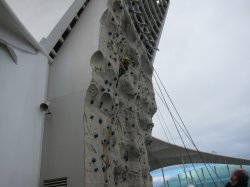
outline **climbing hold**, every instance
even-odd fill
[[[96,158],[92,158],[92,163],[95,163],[96,162]]]
[[[102,124],[102,119],[99,119],[99,124]]]
[[[95,168],[94,171],[97,172],[98,170],[98,168]]]
[[[95,133],[94,138],[97,138],[98,136],[98,134],[96,134]]]
[[[128,62],[129,61],[129,57],[127,56],[122,56],[120,59],[121,62]]]

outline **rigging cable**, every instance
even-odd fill
[[[168,130],[169,132],[174,145],[177,146],[174,140],[172,135],[167,126],[165,121],[159,108],[158,109],[158,110],[161,115],[161,117],[164,122],[165,126]],[[183,159],[181,154],[180,153],[182,164],[179,164],[180,167],[183,171],[185,175],[185,177],[187,177],[186,172],[185,174],[186,170]],[[162,128],[168,141],[169,142],[170,142],[167,136],[166,132],[162,123],[160,119],[159,120],[159,116],[157,112],[156,114],[157,115],[159,122],[160,120],[161,126]],[[191,183],[190,182],[190,179],[188,178],[186,178],[186,181],[188,181],[187,184]],[[178,157],[177,153],[174,153],[174,154],[178,159]]]
[[[196,167],[195,167],[191,157],[187,149],[186,144],[185,144],[180,132],[178,128],[174,119],[173,120],[173,115],[168,106],[164,96],[161,89],[160,88],[160,87],[156,78],[155,77],[154,75],[155,80],[160,91],[164,101],[168,110],[168,112],[169,112],[172,119],[175,127],[178,133],[182,143],[184,146],[186,152],[189,158],[189,160],[190,160],[193,167],[198,177],[199,181],[202,185],[203,187],[203,183],[202,183],[199,175],[198,174]]]
[[[160,123],[164,133],[168,142],[170,142],[167,135],[161,120],[160,119],[158,113],[156,113],[158,119]]]
[[[181,122],[185,129],[191,142],[195,148],[199,155],[209,174],[213,181],[213,178],[208,168],[207,169],[207,164],[205,162],[201,153],[198,149],[193,140],[188,130],[181,117],[172,100],[165,87],[158,74],[156,70],[154,68],[157,77],[158,77],[159,80],[161,84],[169,99],[176,112],[178,116],[181,121]],[[219,180],[221,181],[224,186],[225,184],[214,170],[210,164],[208,164],[211,169]]]
[[[198,149],[193,140],[186,126],[181,117],[172,100],[161,80],[156,70],[154,68],[155,73],[161,84],[168,97],[168,98],[170,101],[181,122],[184,127],[186,131],[185,135],[188,137],[198,153],[210,176],[214,183],[215,183],[215,182],[208,168],[207,169],[207,164],[205,162],[201,153]],[[221,181],[223,185],[225,185],[224,183],[218,175],[213,169],[211,166],[212,165],[209,165],[211,169],[215,174],[217,178]],[[156,79],[154,75],[155,81]],[[158,85],[159,87],[159,84]]]
[[[186,132],[182,127],[179,122],[178,122],[174,116],[173,117],[173,118],[177,124],[181,129],[182,131],[187,137],[190,141],[192,141]],[[158,96],[164,105],[165,105],[165,104],[158,91],[154,88],[155,91]],[[161,112],[160,111],[159,109],[159,111],[161,115],[162,116]]]
[[[201,160],[209,174],[210,174],[210,178],[211,176],[211,174],[206,165],[208,165],[212,171],[213,171],[216,176],[224,186],[225,184],[215,171],[210,164],[206,163],[203,158],[202,155],[198,149],[196,148],[197,153],[198,151],[199,156],[201,159]],[[187,137],[191,142],[193,145],[194,143],[194,142],[192,138],[190,138],[190,137],[187,133],[182,127],[179,122],[178,122],[174,116],[173,117],[174,119],[177,124],[181,129],[182,131]],[[158,96],[164,105],[165,105],[164,101],[163,100],[156,89],[154,88],[155,91]],[[165,126],[167,126],[166,123],[163,118],[164,123],[165,122]],[[161,113],[159,109],[158,107],[159,112]]]
[[[160,108],[158,108],[158,110],[165,125],[165,126],[167,129],[170,135],[174,145],[177,146],[172,135],[172,134],[167,125],[161,112]],[[190,179],[188,178],[187,178],[185,165],[184,164],[183,157],[180,153],[182,164],[179,165],[180,167],[183,171],[185,175],[187,183],[188,184],[190,183]],[[162,128],[169,143],[171,141],[169,141],[164,128],[160,119],[158,113],[156,113],[159,121],[160,121],[161,125]],[[163,100],[156,89],[154,87],[154,89],[158,96],[161,100],[163,103]],[[174,154],[178,159],[178,157],[177,153],[174,153]]]

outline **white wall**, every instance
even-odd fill
[[[62,177],[68,177],[69,181],[68,187],[79,187],[84,185],[84,141],[83,110],[86,91],[90,83],[91,77],[90,59],[92,55],[98,48],[99,41],[100,19],[106,8],[106,0],[91,0],[83,12],[75,26],[61,48],[54,62],[50,67],[49,82],[49,89],[48,94],[51,105],[50,104],[51,115],[46,116],[44,140],[41,179],[41,184],[44,179],[48,179]]]
[[[0,126],[0,187],[33,187],[38,186],[39,181],[42,144],[42,139],[44,120],[44,113],[40,111],[39,105],[46,99],[46,94],[48,71],[48,61],[46,57],[40,53],[36,54],[28,54],[18,50],[15,50],[18,61],[18,66],[14,63],[7,50],[3,45],[0,45]]]

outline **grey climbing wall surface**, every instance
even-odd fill
[[[86,94],[85,103],[84,123],[85,129],[85,184],[87,187],[104,186],[110,187],[115,186],[121,187],[134,186],[152,186],[152,180],[149,172],[149,168],[146,145],[150,143],[151,132],[153,126],[152,117],[157,110],[154,95],[152,81],[152,76],[153,70],[152,63],[164,21],[168,6],[168,1],[154,0],[109,0],[107,9],[101,19],[99,50],[93,54],[90,64],[92,68],[92,80]]]

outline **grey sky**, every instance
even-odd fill
[[[250,0],[212,0],[208,1],[202,0],[172,0],[170,6],[159,48],[160,50],[157,54],[155,62],[155,68],[164,82],[173,100],[197,145],[200,150],[210,152],[213,150],[221,154],[243,157],[250,159],[250,98],[250,81],[249,77],[250,73],[250,33]],[[63,14],[74,0],[6,0],[38,41],[43,37],[48,35]],[[175,140],[179,145],[180,142],[173,125],[168,116],[164,106],[159,101],[159,108],[165,117],[168,127],[173,134]],[[152,134],[165,140],[165,137],[157,118],[154,118],[155,126]]]
[[[166,86],[198,147],[202,150],[210,152],[214,150],[220,154],[244,157],[250,159],[250,98],[250,81],[249,77],[250,73],[250,20],[250,1],[246,0],[212,0],[208,1],[196,0],[172,0],[159,47],[160,51],[157,55],[155,62],[155,67]],[[155,116],[155,126],[153,134],[165,139],[157,118]],[[173,124],[169,119],[169,117],[164,117],[177,142],[181,145]],[[158,106],[165,116],[167,113],[163,104]]]
[[[39,41],[44,37],[47,37],[49,34],[53,29],[56,24],[74,1],[75,0],[6,0],[6,1],[11,7],[27,28],[33,35],[36,40]]]

